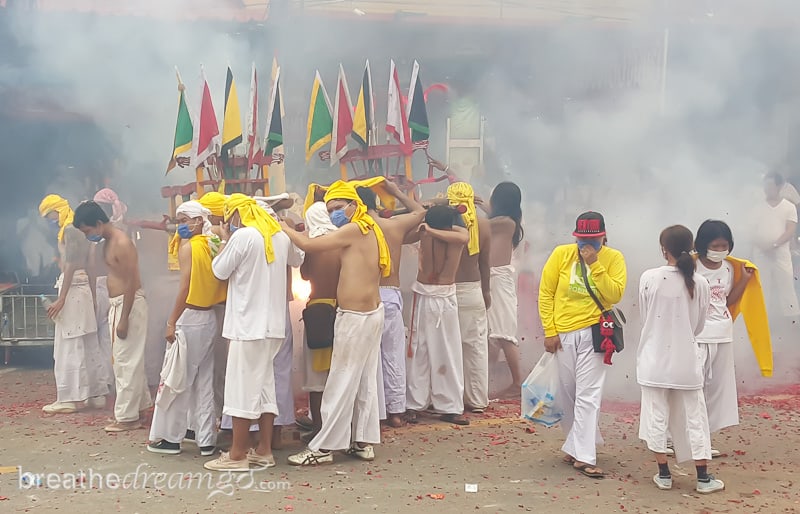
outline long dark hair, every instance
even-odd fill
[[[516,248],[519,244],[524,236],[524,231],[521,225],[522,212],[521,209],[521,190],[514,182],[501,182],[493,190],[490,198],[491,208],[491,213],[490,218],[502,216],[508,216],[514,221],[516,226],[512,241],[513,247]]]
[[[662,247],[671,255],[676,258],[676,265],[678,269],[684,277],[685,283],[688,291],[691,298],[694,298],[695,286],[694,275],[696,268],[695,260],[690,254],[693,248],[693,236],[691,231],[687,227],[680,225],[675,225],[667,228],[662,231],[659,239]]]

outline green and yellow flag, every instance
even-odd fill
[[[312,88],[310,104],[307,125],[307,134],[305,147],[306,159],[306,163],[310,160],[313,154],[331,141],[333,128],[332,107],[318,71],[317,70]]]
[[[179,85],[179,102],[175,133],[173,151],[166,172],[167,173],[177,166],[181,167],[185,167],[189,165],[190,158],[187,153],[192,149],[193,129],[191,117],[187,105],[185,95],[185,88],[178,75]]]

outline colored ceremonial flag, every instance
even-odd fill
[[[387,132],[390,133],[399,144],[403,153],[409,156],[413,151],[410,135],[409,126],[401,93],[398,73],[393,60],[391,60],[389,85],[388,94],[388,110],[386,128]]]
[[[282,121],[284,117],[284,108],[282,98],[281,90],[279,86],[279,76],[280,68],[278,67],[277,58],[273,56],[271,75],[272,87],[275,96],[274,103],[269,104],[274,107],[267,119],[271,128],[268,128],[267,135],[267,139],[271,139],[273,146],[265,145],[264,154],[272,157],[269,167],[269,176],[264,178],[269,178],[269,187],[271,194],[279,194],[286,191],[285,167],[284,159],[285,151],[283,141]],[[277,122],[274,122],[276,108],[278,113]]]
[[[173,148],[172,156],[168,165],[166,172],[167,173],[177,166],[182,167],[186,167],[189,163],[190,159],[187,155],[192,148],[193,132],[192,120],[187,105],[185,93],[185,88],[178,75],[179,85],[179,102]]]
[[[212,155],[218,154],[221,144],[221,138],[219,132],[219,128],[209,88],[203,68],[201,67],[201,91],[200,107],[198,110],[197,122],[198,126],[194,133],[192,148],[194,147],[192,167],[199,167]]]
[[[254,62],[252,66],[250,91],[246,131],[247,142],[248,172],[249,174],[253,167],[257,162],[260,166],[261,157],[260,142],[258,136],[258,99],[257,74]]]
[[[427,148],[429,140],[430,132],[423,88],[421,82],[419,75],[419,64],[415,60],[413,68],[408,99],[408,109],[407,107],[408,124],[412,143],[414,148]]]
[[[277,68],[273,83],[272,93],[270,99],[267,117],[267,127],[264,145],[264,156],[271,156],[275,149],[283,145],[283,138],[281,112],[280,105],[281,105],[280,84],[279,80],[280,76],[280,68]]]
[[[226,79],[224,112],[222,138],[222,155],[226,155],[236,146],[242,142],[243,138],[243,132],[237,91],[231,68],[228,66]]]
[[[347,140],[347,136],[351,134],[353,130],[353,111],[346,79],[342,65],[340,64],[339,76],[338,80],[333,113],[333,129],[331,145],[331,166],[337,163],[348,152]]]
[[[352,136],[364,149],[374,143],[376,129],[374,111],[374,99],[369,61],[367,60],[353,119],[353,127]]]
[[[319,73],[317,70],[312,88],[307,125],[307,134],[305,148],[306,162],[308,162],[313,154],[325,145],[331,142],[333,127],[333,120],[331,112],[331,104]]]

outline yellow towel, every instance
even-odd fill
[[[742,272],[742,265],[755,269],[754,275],[747,285],[739,301],[728,307],[734,321],[741,312],[743,317],[752,347],[763,377],[771,377],[773,373],[773,358],[770,332],[767,313],[759,271],[751,262],[729,256],[725,259],[733,265],[735,283],[740,279]]]
[[[360,180],[352,180],[348,182],[355,188],[365,187],[373,190],[380,200],[382,206],[389,210],[395,210],[397,199],[389,192],[386,186],[386,178],[381,176]],[[307,194],[304,201],[303,216],[308,209],[314,202],[315,195],[318,189],[322,189],[322,191],[327,191],[328,187],[313,183],[308,186]]]
[[[379,264],[383,277],[388,277],[391,273],[391,259],[388,246],[381,228],[367,212],[367,208],[361,200],[351,182],[347,182],[339,180],[331,185],[327,191],[324,199],[326,203],[331,200],[336,199],[352,200],[356,205],[356,210],[349,222],[355,223],[360,229],[363,234],[367,234],[370,229],[374,231],[377,240],[379,252]]]
[[[41,202],[39,206],[39,212],[42,217],[54,211],[59,213],[59,226],[58,241],[62,243],[64,235],[64,231],[67,226],[73,222],[73,212],[69,205],[68,201],[58,195],[50,194],[45,197]]]
[[[274,251],[272,243],[272,236],[282,230],[277,221],[263,209],[257,205],[255,199],[239,193],[236,193],[229,196],[226,200],[224,207],[224,218],[227,222],[234,212],[238,211],[243,226],[255,228],[264,236],[266,257],[268,264],[274,261]]]
[[[312,365],[312,370],[319,372],[328,371],[330,368],[333,346],[325,348],[317,349],[311,349]],[[319,303],[326,304],[336,307],[337,303],[335,299],[309,299],[306,305],[311,305]]]
[[[224,207],[226,199],[225,195],[218,192],[206,192],[198,201],[199,203],[210,211],[212,215],[221,217],[224,216]]]
[[[472,187],[466,182],[455,182],[448,187],[447,192],[447,197],[451,206],[456,206],[463,205],[466,209],[463,218],[470,237],[468,245],[468,249],[469,255],[474,255],[480,251],[479,232],[477,214],[474,202],[474,192]]]

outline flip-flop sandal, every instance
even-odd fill
[[[417,413],[413,411],[408,411],[406,414],[406,419],[407,423],[412,424],[416,424],[419,422]]]
[[[601,479],[605,478],[605,472],[594,466],[587,464],[583,464],[578,466],[573,465],[573,468],[577,471],[588,477],[597,479]],[[588,471],[593,470],[595,471]]]
[[[467,426],[470,424],[469,420],[462,415],[450,414],[446,414],[441,416],[441,420],[445,422],[450,423],[457,425],[463,426]]]

